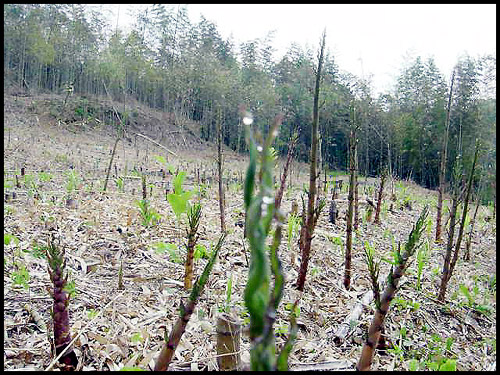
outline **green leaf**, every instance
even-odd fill
[[[470,293],[468,288],[463,284],[460,284],[459,288],[460,290],[464,295],[467,299],[470,306],[471,305],[474,303],[474,300]]]
[[[14,241],[16,245],[19,243],[19,239],[15,236],[8,233],[4,233],[4,244],[8,246],[11,242],[12,241]]]
[[[167,249],[167,244],[163,242],[159,242],[152,245],[155,250],[155,253],[160,254],[164,254]]]
[[[144,371],[146,370],[136,367],[134,367],[126,366],[119,370],[122,371]]]
[[[177,263],[182,263],[182,259],[180,257],[178,253],[179,251],[179,249],[177,245],[172,243],[168,243],[167,245],[166,243],[166,249],[168,250],[169,254],[169,258],[172,262]]]
[[[187,209],[187,201],[182,195],[174,194],[167,194],[167,199],[171,206],[173,211],[177,218],[179,220],[181,216]]]
[[[19,271],[14,271],[12,274],[12,280],[14,285],[20,285],[27,289],[29,288],[28,281],[29,283],[30,277],[29,272],[24,265],[21,265],[18,270]]]
[[[175,194],[182,194],[183,192],[182,187],[183,181],[185,177],[186,173],[185,171],[180,171],[173,180],[173,182],[174,190]]]
[[[434,371],[438,370],[438,363],[436,362],[427,362],[427,365],[430,370],[434,370]]]
[[[73,280],[71,281],[69,281],[63,289],[64,291],[68,292],[69,296],[72,298],[74,298],[76,295],[76,288],[75,281]]]
[[[456,371],[456,360],[451,359],[447,359],[445,363],[444,363],[439,367],[439,371]]]
[[[208,259],[209,257],[208,250],[207,252],[206,246],[205,246],[201,244],[196,244],[194,250],[194,258],[195,260],[202,259]]]
[[[418,369],[418,364],[419,364],[417,360],[415,359],[411,359],[408,364],[409,368],[409,371],[417,371]]]
[[[143,340],[143,339],[140,332],[138,332],[134,333],[131,337],[131,341],[134,342],[142,342]]]
[[[165,157],[158,155],[154,155],[155,160],[159,163],[163,165],[166,165],[167,162]]]
[[[446,350],[449,351],[450,351],[454,340],[452,337],[448,337],[446,340]]]

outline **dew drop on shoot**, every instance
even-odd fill
[[[260,152],[264,151],[263,150],[263,147],[259,145],[257,147],[257,151]]]
[[[253,118],[251,114],[252,113],[247,112],[243,118],[243,123],[248,126],[252,124],[253,122]]]
[[[273,203],[274,202],[274,198],[268,196],[264,196],[263,199],[264,204],[268,205],[269,204]]]

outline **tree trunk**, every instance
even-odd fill
[[[455,71],[453,71],[452,76],[449,96],[448,101],[446,120],[446,125],[445,136],[443,142],[443,146],[441,156],[441,161],[439,177],[438,198],[437,208],[436,223],[436,231],[435,242],[441,242],[441,230],[442,210],[446,168],[447,150],[450,119],[451,103],[452,99],[453,87]]]
[[[317,165],[318,132],[319,112],[319,95],[321,76],[321,71],[323,60],[326,34],[324,30],[320,47],[320,52],[318,64],[318,68],[316,74],[316,79],[313,106],[312,137],[310,160],[310,170],[309,191],[307,217],[306,221],[303,225],[305,231],[303,241],[301,244],[301,251],[302,257],[299,274],[296,284],[298,290],[303,292],[307,270],[310,254],[311,244],[314,227],[315,218],[314,218],[316,191]]]

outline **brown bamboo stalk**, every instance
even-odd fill
[[[181,308],[182,314],[180,318],[176,322],[167,342],[162,349],[155,365],[154,371],[166,371],[169,365],[188,322],[193,312],[196,305],[196,301],[189,300],[187,306],[184,307],[181,301]]]
[[[446,125],[445,136],[443,141],[443,145],[441,157],[441,161],[439,177],[438,198],[436,220],[436,231],[435,242],[441,242],[441,230],[442,210],[446,168],[447,149],[449,133],[450,119],[451,105],[455,72],[453,71],[451,80],[450,91],[448,101],[446,120]]]
[[[299,291],[303,291],[310,256],[311,244],[313,234],[315,217],[314,216],[316,195],[317,163],[318,133],[319,111],[319,96],[321,77],[321,72],[323,61],[325,44],[326,32],[324,31],[322,37],[317,71],[313,104],[313,119],[311,133],[312,138],[310,160],[310,171],[309,188],[307,214],[306,223],[303,222],[303,226],[301,230],[301,249],[302,258],[296,286]],[[304,233],[302,234],[303,229]]]
[[[180,306],[180,314],[167,341],[164,345],[156,361],[154,371],[166,371],[170,363],[176,349],[185,330],[187,324],[192,314],[207,281],[210,273],[216,260],[217,256],[227,234],[223,233],[220,238],[213,253],[202,274],[195,283],[191,291],[187,306],[183,305],[182,300]]]
[[[438,300],[444,302],[448,282],[450,279],[455,266],[457,261],[463,235],[465,223],[472,187],[475,170],[475,167],[477,162],[479,150],[479,144],[476,140],[476,148],[475,150],[474,159],[469,177],[464,204],[462,212],[462,216],[454,252],[453,257],[451,261],[450,266],[447,273],[443,275],[442,281],[438,298]]]
[[[354,182],[355,180],[354,187],[355,187],[354,194],[354,230],[356,231],[358,230],[359,220],[359,207],[358,192],[359,188],[358,175],[358,163],[357,146],[354,151],[355,153],[355,173]]]
[[[298,135],[294,133],[294,135],[290,141],[287,154],[287,157],[282,175],[281,176],[281,180],[280,187],[276,194],[275,200],[275,204],[276,210],[280,208],[282,198],[286,184],[286,180],[288,173],[288,171],[290,164],[295,148],[298,139]]]
[[[472,238],[477,215],[480,204],[480,195],[478,192],[476,200],[476,206],[474,212],[474,214],[470,222],[470,228],[466,241],[466,248],[464,258],[465,261],[470,261],[470,253]]]
[[[380,219],[380,215],[382,200],[384,186],[387,175],[385,171],[383,171],[381,177],[377,203],[375,216],[374,223],[375,224],[379,224],[381,223]]]
[[[381,298],[379,307],[377,307],[371,324],[368,333],[368,337],[363,347],[361,355],[356,368],[359,371],[369,371],[371,366],[375,349],[377,347],[383,327],[384,321],[389,309],[391,301],[394,299],[400,279],[404,274],[408,259],[413,255],[419,243],[422,232],[424,229],[424,223],[428,213],[427,207],[425,207],[410,234],[406,244],[404,253],[398,257],[399,259],[397,266],[390,271],[387,286]]]
[[[349,151],[350,159],[350,175],[348,199],[348,207],[346,229],[346,241],[345,264],[344,285],[347,290],[350,290],[351,268],[352,237],[353,227],[354,196],[355,172],[356,167],[355,162],[355,150],[357,141],[356,138],[356,127],[354,126],[350,132],[350,153]],[[353,110],[353,123],[355,123],[355,107]]]
[[[226,231],[225,216],[224,205],[225,207],[225,198],[223,184],[222,173],[223,175],[222,166],[223,163],[222,158],[222,138],[221,113],[221,109],[222,108],[218,107],[217,128],[217,132],[218,140],[217,144],[218,150],[218,157],[217,161],[218,171],[218,176],[219,198],[220,217],[221,233],[223,233]]]
[[[443,266],[441,280],[441,284],[438,296],[438,301],[444,301],[444,300],[448,278],[448,274],[450,269],[450,265],[453,246],[454,235],[456,222],[456,214],[458,206],[458,194],[454,193],[452,197],[452,205],[450,209],[449,219],[450,223],[448,231],[448,237],[447,244]]]
[[[188,216],[189,226],[187,233],[188,239],[186,260],[185,267],[184,288],[187,290],[191,289],[193,276],[194,250],[197,241],[199,237],[197,234],[197,231],[199,226],[201,213],[201,205],[197,203],[189,210],[191,210]]]
[[[141,179],[142,183],[142,194],[143,200],[147,199],[147,195],[146,180],[146,176],[147,175],[143,174]]]

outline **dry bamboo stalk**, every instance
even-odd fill
[[[174,156],[179,156],[176,153],[168,149],[159,143],[148,137],[139,133],[134,133],[138,136],[142,137],[158,146],[162,148]]]
[[[334,335],[333,341],[337,346],[342,344],[350,331],[351,331],[351,326],[350,322],[359,320],[359,316],[360,316],[364,306],[370,304],[373,299],[373,292],[370,290],[364,294],[361,300],[357,302],[351,312],[344,320],[340,325]]]

